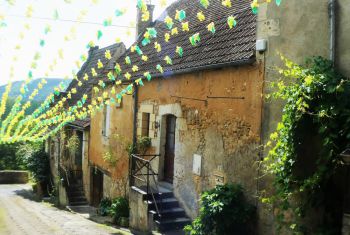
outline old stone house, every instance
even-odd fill
[[[106,106],[104,112],[100,112],[91,118],[90,141],[89,156],[91,161],[101,168],[104,196],[121,195],[125,192],[121,187],[130,173],[130,189],[129,193],[130,207],[130,227],[145,231],[152,229],[152,217],[149,213],[158,214],[151,199],[145,205],[146,198],[161,191],[172,209],[173,219],[159,221],[156,214],[153,221],[163,230],[180,228],[196,216],[199,208],[199,199],[201,192],[212,188],[216,185],[232,182],[243,184],[251,201],[256,204],[255,198],[258,172],[254,163],[258,160],[261,130],[262,95],[264,67],[255,57],[256,30],[256,16],[251,12],[248,2],[234,2],[232,8],[226,8],[219,2],[212,2],[212,7],[207,9],[204,22],[197,20],[197,13],[200,9],[199,3],[188,0],[182,0],[170,5],[160,17],[151,24],[157,32],[157,39],[162,49],[157,53],[153,43],[141,46],[145,29],[141,30],[135,43],[116,62],[121,66],[122,74],[131,73],[131,79],[124,79],[122,88],[134,83],[134,93],[125,96],[119,106]],[[179,31],[173,34],[169,42],[162,40],[168,31],[163,21],[167,15],[172,16],[180,9],[186,11],[186,17],[191,31],[182,30],[182,24],[175,20],[173,27]],[[122,143],[132,144],[145,137],[152,140],[147,152],[139,152],[130,159]],[[144,79],[144,86],[137,87],[134,82],[148,72],[152,78],[151,82]],[[230,29],[225,19],[234,12],[238,25]],[[140,57],[132,48],[137,44],[148,57],[148,61],[141,61]],[[200,42],[194,47],[188,39],[194,34],[193,30],[201,35]],[[103,156],[109,150],[114,157],[115,165],[109,164]],[[213,21],[217,29],[215,34],[207,30],[208,23]],[[183,48],[183,56],[175,53],[177,47]],[[163,68],[165,73],[160,73],[156,68],[159,63]],[[128,65],[124,63],[126,57],[131,58],[132,64]],[[171,57],[172,62],[167,64],[163,57]],[[107,124],[108,133],[101,132]],[[138,65],[139,71],[132,70],[134,65]],[[108,89],[114,89],[112,84]],[[147,176],[147,171],[153,172]]]
[[[90,186],[94,173],[90,165],[89,160],[90,117],[88,115],[85,119],[72,122],[67,124],[57,135],[48,139],[46,144],[50,158],[51,172],[54,179],[56,188],[58,191],[59,202],[61,206],[87,205],[93,200],[94,196]],[[92,47],[89,51],[88,57],[77,74],[77,79],[73,79],[67,88],[66,92],[62,92],[57,98],[57,102],[63,97],[70,97],[66,102],[67,107],[76,105],[85,93],[87,96],[86,102],[83,104],[85,108],[91,104],[91,91],[95,80],[101,79],[103,72],[108,66],[110,61],[105,56],[106,50],[109,50],[113,59],[115,59],[125,51],[123,43],[118,43],[104,48]],[[104,66],[99,69],[97,65],[99,60]],[[73,88],[77,91],[72,92]]]

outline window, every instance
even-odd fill
[[[102,134],[103,136],[108,137],[110,133],[110,120],[111,106],[109,105],[105,105],[103,112],[103,119]]]
[[[142,113],[142,119],[141,132],[141,136],[144,137],[148,137],[149,135],[149,131],[150,113]]]

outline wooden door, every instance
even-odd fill
[[[174,167],[175,147],[175,135],[176,121],[176,117],[173,115],[168,115],[166,118],[166,142],[165,146],[164,165],[164,180],[170,183],[173,183]]]
[[[103,173],[99,170],[92,169],[92,182],[93,180],[92,186],[93,184],[92,193],[92,205],[96,207],[98,207],[101,200],[102,200],[103,194]]]

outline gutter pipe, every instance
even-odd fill
[[[335,63],[335,50],[336,26],[336,17],[335,12],[336,4],[336,0],[328,0],[328,4],[329,22],[329,39],[330,37],[329,47],[330,51],[329,58],[332,62],[334,67]]]
[[[138,86],[134,86],[133,101],[134,101],[133,106],[133,134],[132,145],[133,149],[136,145],[137,143],[137,122],[138,104]],[[129,186],[130,188],[133,184],[132,177],[132,170],[135,168],[133,159],[130,155],[129,158]]]

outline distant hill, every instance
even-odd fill
[[[34,100],[38,102],[42,102],[49,94],[53,92],[55,86],[56,87],[61,82],[65,83],[66,87],[68,86],[71,80],[54,78],[46,78],[47,84],[46,83],[42,89],[41,89],[39,93],[35,98]],[[21,86],[23,82],[24,81],[14,81],[12,85],[11,91],[9,95],[10,98],[14,99],[21,94],[20,91]],[[29,96],[33,90],[36,89],[41,79],[35,79],[28,84],[29,92]],[[0,86],[0,98],[1,98],[6,89],[6,85],[2,85],[4,86]]]

